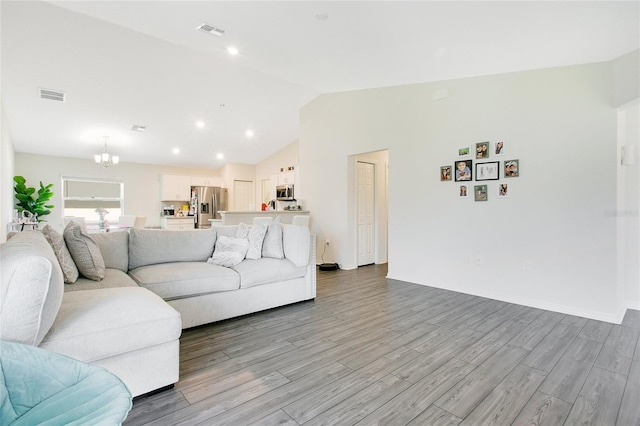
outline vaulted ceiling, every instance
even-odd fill
[[[120,156],[122,161],[218,169],[226,161],[255,164],[298,138],[298,109],[322,93],[370,88],[610,60],[640,47],[640,1],[487,1],[387,1],[1,1],[1,79],[2,99],[15,151],[90,159],[103,148],[103,136],[108,136],[109,151]],[[40,99],[39,88],[65,92],[65,102]],[[204,22],[225,32],[219,36],[195,29]],[[147,126],[145,133],[131,131],[133,125]],[[232,57],[226,48],[236,47],[240,53]]]

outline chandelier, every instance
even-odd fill
[[[119,157],[114,155],[110,155],[107,151],[107,141],[108,137],[104,135],[104,148],[102,154],[98,154],[94,155],[95,163],[100,164],[106,168],[112,165],[118,165],[119,161]]]

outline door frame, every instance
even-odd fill
[[[389,152],[387,148],[377,151],[364,153],[348,156],[347,181],[347,253],[351,253],[351,262],[341,265],[341,269],[356,269],[358,265],[357,202],[358,191],[357,184],[357,162],[364,162],[375,164],[375,176],[376,200],[374,212],[374,264],[383,264],[388,262],[388,184]]]

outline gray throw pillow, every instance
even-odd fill
[[[263,242],[262,253],[262,257],[266,257],[280,259],[284,259],[283,239],[283,235],[280,220],[280,216],[277,216],[268,226],[266,235]]]
[[[88,234],[84,232],[80,225],[72,221],[66,227],[63,233],[64,238],[70,253],[80,273],[85,277],[95,281],[101,281],[105,275],[105,264],[98,245]]]
[[[48,242],[51,246],[55,254],[59,264],[62,270],[65,283],[75,283],[79,276],[79,272],[61,234],[47,224],[42,230],[42,232]]]

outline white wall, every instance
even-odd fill
[[[4,107],[0,106],[0,172],[0,242],[4,242],[6,238],[7,225],[11,222],[14,203],[13,187],[14,165],[14,151],[9,129],[5,114]]]
[[[616,113],[613,104],[613,67],[611,62],[324,95],[301,109],[300,160],[306,183],[307,207],[314,212],[314,228],[319,240],[332,239],[338,263],[355,264],[348,240],[347,156],[389,148],[389,277],[614,322],[619,320],[616,278],[616,222],[604,213],[616,207]],[[439,182],[439,166],[454,163],[458,149],[483,141],[505,140],[508,154],[501,159],[520,159],[521,177],[509,180],[511,199],[496,200],[497,182],[490,182],[490,201],[458,200],[456,182]],[[433,94],[446,89],[450,95],[434,102]],[[480,257],[480,264],[469,261]]]
[[[15,174],[24,176],[28,185],[36,187],[41,180],[45,184],[54,183],[52,203],[55,207],[50,215],[42,218],[58,229],[62,230],[62,193],[61,180],[62,176],[98,178],[119,180],[123,181],[125,190],[124,213],[147,217],[146,226],[160,226],[160,215],[162,203],[160,201],[160,175],[167,174],[201,176],[220,176],[216,170],[187,168],[122,162],[117,166],[106,168],[96,165],[91,158],[86,160],[19,153],[15,153]],[[115,219],[108,216],[107,219]]]

